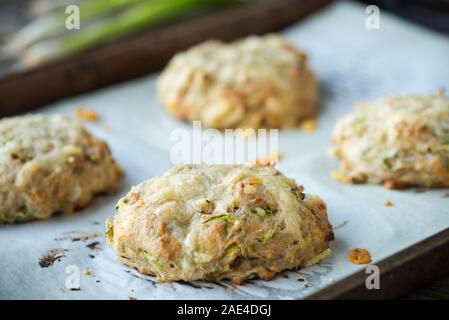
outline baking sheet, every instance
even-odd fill
[[[337,162],[327,156],[331,131],[336,118],[351,109],[353,101],[395,93],[428,93],[440,88],[449,88],[449,37],[412,25],[381,11],[380,30],[365,29],[365,7],[351,2],[339,2],[284,31],[284,35],[296,45],[309,53],[312,65],[320,80],[321,99],[317,130],[310,133],[298,130],[282,131],[279,135],[279,147],[283,157],[279,164],[279,169],[305,186],[306,192],[320,195],[328,205],[329,218],[334,225],[336,239],[332,244],[333,254],[318,265],[295,272],[287,272],[288,278],[279,276],[273,281],[254,280],[238,287],[229,282],[211,283],[198,282],[157,284],[152,277],[141,275],[117,262],[111,249],[104,243],[104,219],[113,215],[115,202],[134,184],[163,172],[171,166],[170,150],[173,145],[169,135],[176,127],[191,130],[191,125],[172,119],[162,111],[155,97],[155,82],[157,74],[89,94],[66,100],[43,108],[42,112],[72,115],[74,106],[84,106],[97,111],[101,117],[100,123],[86,124],[92,132],[108,141],[115,157],[125,169],[127,175],[118,195],[98,197],[89,207],[70,216],[57,216],[48,220],[0,227],[0,298],[81,299],[196,299],[296,299],[304,297],[363,268],[346,261],[346,252],[353,247],[363,247],[371,252],[374,263],[444,229],[449,227],[449,190],[435,190],[418,193],[414,190],[400,191],[386,190],[379,186],[343,185],[331,179],[328,173],[337,167]],[[50,267],[42,268],[38,263],[46,252],[53,249],[66,249]],[[74,266],[80,270],[80,291],[71,291],[66,286]],[[394,207],[384,207],[385,200],[393,201]],[[93,272],[89,276],[82,273],[87,267]]]

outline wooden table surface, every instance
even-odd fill
[[[449,276],[444,278],[436,281],[423,288],[404,297],[404,299],[442,299],[449,300]]]

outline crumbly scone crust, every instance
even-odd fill
[[[115,217],[107,221],[107,238],[121,262],[138,270],[142,273],[155,275],[158,281],[195,280],[201,279],[211,281],[227,279],[237,283],[256,277],[269,280],[278,272],[308,266],[317,262],[330,254],[329,243],[333,238],[332,227],[328,221],[325,204],[319,197],[302,193],[304,189],[272,167],[213,165],[182,165],[173,168],[164,174],[136,186],[117,204]]]
[[[357,104],[354,110],[337,121],[333,135],[333,147],[330,152],[340,160],[340,172],[351,181],[355,183],[383,183],[390,188],[402,188],[408,186],[449,187],[449,99],[441,92],[432,95],[422,96],[403,96],[383,98],[370,102],[362,102]]]
[[[57,212],[71,213],[74,209],[86,206],[91,200],[94,194],[114,191],[118,186],[121,174],[121,170],[113,159],[106,143],[92,136],[78,123],[60,115],[45,116],[41,115],[28,115],[17,117],[7,118],[0,120],[0,223],[8,223],[47,218]]]
[[[230,128],[289,128],[298,126],[299,121],[313,116],[317,99],[317,81],[307,62],[307,56],[278,35],[272,34],[260,37],[252,36],[226,44],[213,40],[205,42],[175,56],[162,73],[158,82],[158,94],[161,102],[169,112],[179,118],[187,120],[201,120],[205,126],[221,129]]]

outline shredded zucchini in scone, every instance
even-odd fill
[[[421,96],[415,95],[384,98],[369,102],[362,102],[357,104],[352,112],[339,119],[334,129],[332,154],[341,160],[339,173],[350,181],[357,183],[382,183],[389,188],[400,188],[412,185],[431,187],[449,187],[449,99],[441,92],[431,95]]]
[[[332,228],[327,218],[325,203],[319,197],[303,194],[303,188],[272,167],[209,165],[181,165],[173,168],[161,176],[152,179],[132,188],[127,195],[119,201],[114,219],[107,222],[107,238],[120,260],[126,265],[137,268],[140,272],[155,275],[159,281],[192,280],[202,279],[211,281],[226,279],[239,283],[257,276],[264,279],[270,279],[278,272],[310,265],[319,261],[330,253],[329,243],[333,238]]]
[[[263,36],[252,36],[234,41],[228,44],[214,40],[210,40],[175,55],[162,73],[158,81],[158,95],[161,102],[170,113],[179,118],[187,120],[201,120],[203,125],[219,129],[234,128],[285,128],[298,127],[299,123],[314,116],[318,92],[317,81],[308,63],[307,56],[279,35],[270,34]]]
[[[27,115],[15,117],[0,119],[0,223],[10,223],[47,218],[57,212],[69,213],[88,204],[96,193],[115,191],[120,181],[121,170],[113,159],[106,143],[88,133],[81,124],[61,115]]]

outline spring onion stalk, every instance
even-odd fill
[[[37,17],[55,10],[60,10],[58,9],[64,8],[69,5],[78,5],[81,0],[33,0],[30,4],[29,10],[28,10],[31,17]]]
[[[36,18],[16,33],[7,45],[7,49],[13,54],[25,49],[38,41],[62,34],[66,32],[65,22],[67,18],[65,1],[59,1],[60,6],[54,6],[48,13]],[[142,1],[143,0],[78,0],[71,3],[78,6],[80,10],[81,23],[87,23],[91,20]]]
[[[140,2],[128,8],[121,13],[107,19],[102,20],[77,30],[70,31],[63,37],[56,38],[38,42],[28,48],[22,58],[22,64],[26,66],[31,66],[56,58],[72,54],[89,48],[101,43],[107,42],[141,30],[147,27],[190,13],[203,9],[210,8],[217,5],[221,6],[239,3],[239,1],[233,0],[151,0]]]

